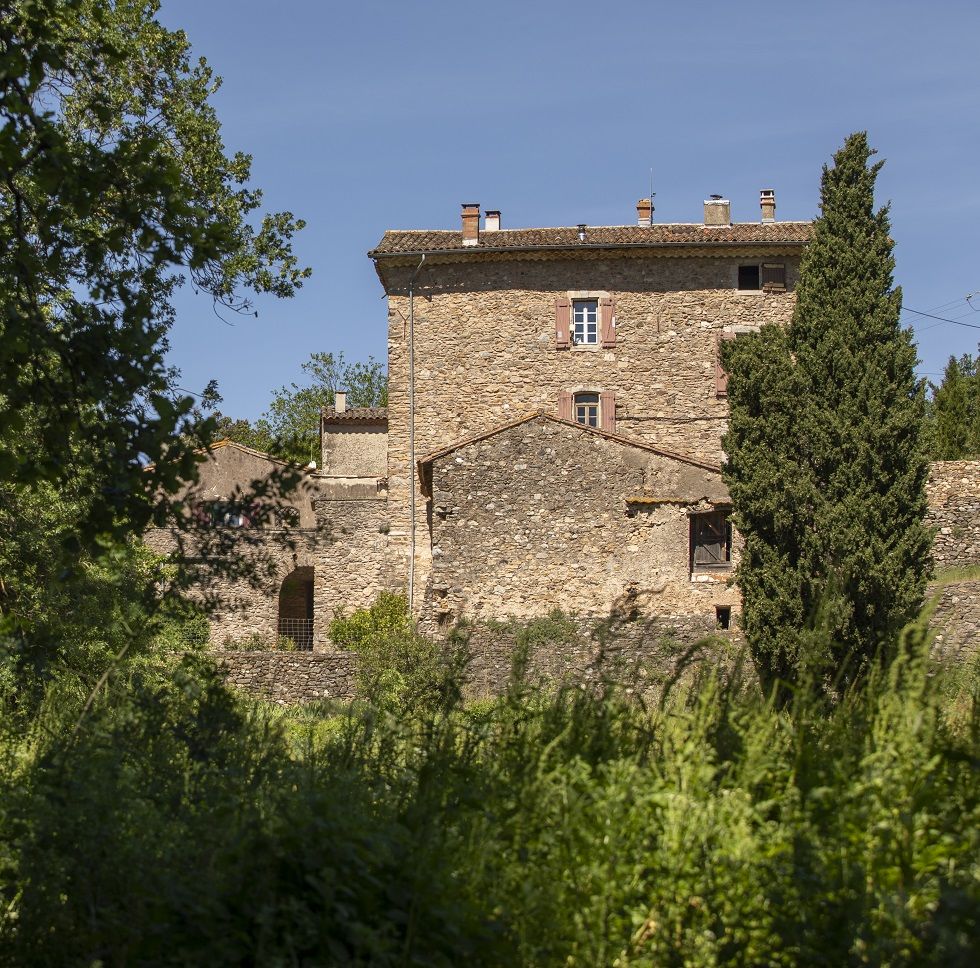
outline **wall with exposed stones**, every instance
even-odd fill
[[[570,423],[540,416],[451,451],[431,462],[431,524],[432,564],[426,587],[422,617],[423,627],[447,626],[461,618],[533,617],[558,608],[574,614],[605,616],[626,609],[649,615],[693,615],[714,627],[716,605],[739,609],[739,594],[726,583],[731,570],[690,572],[690,512],[707,510],[730,499],[718,473]]]
[[[351,653],[341,652],[320,653],[275,651],[237,651],[215,650],[212,655],[229,684],[255,697],[280,704],[312,701],[325,698],[351,699],[354,692],[355,657]]]
[[[399,587],[390,567],[388,544],[388,513],[386,500],[382,496],[374,499],[344,500],[335,498],[318,500],[316,509],[321,525],[321,538],[314,578],[314,598],[317,627],[314,649],[330,649],[327,628],[336,613],[346,613],[369,606],[382,591]]]
[[[646,618],[621,614],[604,620],[576,617],[544,618],[529,622],[477,623],[467,628],[467,647],[470,658],[467,667],[467,693],[475,698],[502,694],[508,686],[517,657],[526,648],[526,680],[530,685],[567,682],[629,681],[637,671],[645,683],[654,686],[671,682],[703,662],[713,671],[731,671],[742,654],[744,643],[739,631],[717,631],[712,617],[687,615]],[[751,674],[750,664],[746,662],[746,671]]]
[[[323,427],[322,444],[322,473],[330,477],[384,477],[387,473],[387,425],[331,424]]]
[[[583,390],[615,392],[617,431],[640,440],[711,461],[721,460],[720,440],[727,414],[726,401],[717,396],[715,380],[716,345],[720,334],[769,322],[788,323],[792,315],[799,254],[746,249],[722,258],[668,256],[648,251],[612,256],[594,252],[543,258],[541,253],[505,258],[489,256],[468,263],[426,264],[417,277],[414,303],[415,340],[416,453],[417,457],[541,407],[557,413],[558,392]],[[407,547],[409,482],[416,478],[408,467],[407,344],[409,310],[406,287],[414,267],[389,268],[389,408],[388,466],[393,540],[403,557]],[[609,293],[616,301],[616,345],[612,348],[555,349],[555,299],[582,292]],[[787,293],[739,292],[736,288],[739,262],[778,257],[787,264]],[[425,546],[419,548],[417,568],[423,580],[430,564]],[[417,526],[424,527],[424,501],[417,501]]]
[[[932,463],[927,488],[929,504],[928,521],[936,530],[932,555],[938,569],[960,567],[980,564],[980,461],[947,461]]]

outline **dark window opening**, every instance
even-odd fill
[[[760,267],[757,265],[739,265],[738,270],[738,290],[760,290]]]
[[[720,630],[729,630],[731,623],[731,606],[716,606],[715,612],[716,614],[716,628]]]
[[[690,567],[692,572],[717,569],[727,569],[731,567],[731,543],[732,533],[727,511],[713,511],[705,513],[692,514],[690,518]]]
[[[314,569],[310,567],[299,567],[285,577],[279,595],[278,626],[277,631],[280,639],[290,639],[296,649],[310,651],[313,645],[314,581]]]

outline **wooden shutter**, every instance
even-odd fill
[[[605,431],[611,433],[616,433],[615,392],[600,392],[600,428]]]
[[[723,334],[718,335],[716,344],[715,361],[715,378],[716,396],[719,398],[727,397],[728,377],[728,373],[724,370],[721,360],[721,350],[723,341],[733,339],[735,334]]]
[[[602,297],[599,302],[601,343],[602,347],[607,348],[615,346],[616,340],[615,313],[615,301],[610,297]]]
[[[557,298],[555,304],[555,322],[556,348],[561,349],[567,349],[569,346],[569,333],[571,322],[571,304],[569,298]]]
[[[785,264],[767,263],[763,263],[761,267],[761,285],[763,290],[778,291],[784,291],[786,288],[786,269]]]
[[[692,541],[692,565],[696,567],[715,568],[730,566],[730,532],[726,511],[717,511],[708,513],[693,515],[691,519]]]
[[[558,397],[558,414],[559,418],[570,421],[574,418],[572,411],[573,406],[571,393],[566,391],[560,391]]]

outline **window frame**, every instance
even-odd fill
[[[733,567],[732,556],[733,531],[731,522],[730,507],[716,506],[709,511],[689,512],[689,571],[691,575],[729,572]],[[703,540],[704,528],[709,527],[709,519],[716,519],[722,527],[714,529],[714,536],[720,539],[713,542]],[[698,551],[713,546],[720,546],[719,556],[715,556],[710,560],[699,560]]]
[[[572,418],[574,422],[595,429],[600,429],[602,425],[602,394],[598,391],[585,390],[572,393]],[[579,406],[594,408],[594,422],[579,419]],[[579,400],[586,397],[595,398],[587,400]]]
[[[738,262],[736,273],[736,291],[742,293],[760,293],[783,292],[788,291],[788,275],[786,262],[774,262],[761,260],[757,262]],[[757,276],[757,285],[753,287],[743,287],[740,282],[743,269],[755,269]]]
[[[569,339],[570,345],[574,348],[582,347],[597,348],[601,345],[601,326],[600,297],[570,297],[570,326]],[[594,312],[594,340],[590,341],[586,339],[579,341],[576,335],[576,307],[586,304],[592,305]],[[590,324],[587,317],[582,320],[583,332],[587,333],[587,328]]]

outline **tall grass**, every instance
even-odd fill
[[[931,666],[914,640],[890,670],[831,704],[803,697],[779,710],[739,681],[707,674],[648,706],[620,686],[564,687],[542,695],[515,678],[507,695],[475,705],[447,704],[443,689],[430,706],[398,707],[386,682],[380,704],[367,697],[345,709],[274,711],[230,697],[200,658],[155,677],[144,671],[113,687],[72,739],[71,703],[54,697],[32,735],[6,736],[0,754],[0,960],[7,964],[410,965],[973,965],[980,951],[980,724],[977,669],[961,670],[953,683]]]

